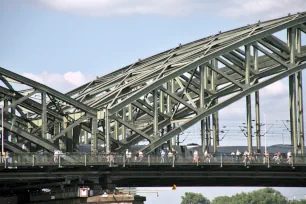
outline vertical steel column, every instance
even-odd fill
[[[128,107],[128,124],[129,122],[132,126],[133,124],[133,108],[132,104],[129,104]],[[132,130],[130,130],[130,135],[132,135]]]
[[[122,123],[121,127],[122,133],[122,139],[125,139],[126,137],[126,128]],[[122,120],[125,121],[126,121],[126,107],[123,107],[122,110]]]
[[[299,144],[302,156],[303,154],[304,156],[304,149],[305,145],[304,138],[304,126],[303,107],[303,90],[302,75],[302,71],[301,71],[297,73],[297,84],[298,100],[298,128]],[[296,37],[296,45],[297,53],[300,54],[301,50],[301,32],[298,28],[297,30]]]
[[[290,110],[291,136],[294,153],[296,156],[297,152],[297,122],[296,113],[297,109],[296,104],[296,74],[292,74],[294,75],[289,76],[289,84]],[[288,42],[290,50],[290,63],[292,67],[296,64],[295,60],[296,48],[296,28],[289,28],[288,30],[288,34],[289,42]]]
[[[249,96],[246,96],[246,103],[247,121],[247,128],[248,146],[248,152],[252,152],[252,127],[251,110],[251,95],[247,95]],[[250,62],[251,58],[250,51],[250,45],[245,45],[245,83],[246,85],[250,85]]]
[[[133,124],[133,108],[132,104],[129,104],[128,107],[128,124],[129,122],[132,126]],[[130,135],[134,134],[133,133],[131,129],[130,131]]]
[[[56,120],[53,126],[53,134],[54,136],[60,133],[60,125]],[[58,139],[53,143],[57,143],[56,144],[59,148],[60,149],[59,139]]]
[[[46,93],[47,92],[43,91],[41,93],[42,110],[42,116],[41,114],[42,118],[41,116],[42,122],[42,127],[41,125],[42,131],[42,137],[45,138],[47,137],[47,113],[46,98]]]
[[[132,104],[129,104],[128,107],[128,120],[130,124],[133,124],[133,108]]]
[[[118,121],[115,120],[114,123],[114,139],[117,140],[119,139],[119,126]],[[117,111],[115,114],[116,118],[118,115]]]
[[[107,154],[110,153],[111,149],[110,151],[110,123],[109,114],[108,107],[106,107],[105,118],[105,132],[106,148],[106,152]],[[125,109],[125,108],[126,107],[122,108]],[[122,126],[123,128],[123,125]]]
[[[202,65],[199,67],[200,71],[200,107],[204,112],[205,104],[205,91],[204,93],[205,87],[205,82],[206,84],[205,76],[205,72],[207,68]],[[201,140],[202,152],[204,153],[206,148],[205,137],[205,119],[202,119],[201,122]]]
[[[71,129],[67,131],[66,136],[66,151],[69,152],[73,152],[73,128],[71,128]],[[70,125],[67,121],[66,125],[65,129],[66,128]]]
[[[157,90],[153,90],[153,117],[154,115],[153,122],[153,136],[158,136],[158,108],[157,95],[157,93],[158,95]]]
[[[206,147],[207,151],[210,151],[209,148],[211,145],[211,116],[207,116],[206,121]]]
[[[163,113],[164,113],[164,92],[162,91],[160,91],[160,100],[159,98],[160,106],[160,112]]]
[[[169,96],[168,94],[166,99],[167,105],[167,115],[171,116],[172,110],[172,106],[170,94]],[[167,82],[167,90],[171,92],[173,92],[170,90],[172,90],[171,86],[172,80],[171,80]],[[171,124],[167,125],[167,133],[171,131],[172,128],[171,127],[172,124],[170,123]],[[170,145],[172,145],[170,146],[175,145],[175,138],[174,136],[171,140]]]
[[[91,120],[91,126],[92,130],[91,139],[91,151],[92,153],[96,153],[97,152],[98,142],[97,138],[98,124],[97,117],[93,117]]]
[[[171,93],[174,93],[175,91],[175,84],[176,82],[173,78],[171,81]],[[175,145],[179,146],[179,142],[180,144],[179,139],[179,134],[175,137],[173,137],[173,144],[177,144]],[[175,129],[176,125],[174,122],[172,125],[172,129]],[[172,104],[171,107],[172,109]]]
[[[260,127],[261,129],[260,122],[260,106],[259,91],[255,91],[255,106],[256,124],[256,142],[257,152],[260,152],[261,150],[261,135]],[[253,46],[254,56],[254,70],[257,71],[259,70],[258,63],[258,50],[254,47]],[[256,85],[258,83],[258,79],[256,79],[255,82]]]
[[[217,152],[218,138],[218,119],[218,111],[212,114],[212,121],[213,145],[213,152],[215,153]],[[212,70],[211,81],[211,89],[213,92],[216,91],[216,77],[217,73],[213,71]],[[212,62],[212,66],[216,69],[218,69],[218,63],[216,59],[213,59]],[[216,98],[213,102],[213,105],[216,105],[218,103]]]
[[[16,111],[15,107],[11,107],[11,113],[12,121],[12,125],[15,125],[16,119]],[[18,136],[16,134],[12,133],[11,132],[12,142],[14,143],[18,143]],[[15,100],[13,97],[11,102],[13,103]]]
[[[211,145],[211,116],[207,116],[206,119],[206,129],[205,127],[206,131],[206,150],[209,152],[210,151],[209,148]],[[205,88],[205,89],[209,88],[206,86],[208,86],[208,82],[210,79],[210,86],[211,84],[212,70],[209,70],[207,67],[206,69],[206,77],[204,77],[206,81]],[[206,96],[205,92],[204,95]]]
[[[88,144],[88,132],[86,131],[84,131],[84,144]]]
[[[65,137],[60,137],[59,140],[59,147],[61,151],[65,152],[67,151],[67,147],[66,142],[67,138]],[[61,125],[60,130],[61,132],[61,130],[66,128],[67,126],[65,122],[63,122],[59,125]]]

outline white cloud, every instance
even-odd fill
[[[171,16],[180,16],[198,12],[215,12],[209,14],[214,15],[218,14],[222,16],[236,17],[248,16],[263,19],[286,15],[288,13],[295,13],[306,8],[306,0],[218,0],[220,1],[198,0],[31,0],[43,6],[60,11],[83,15],[96,16],[111,16],[124,15],[147,14]]]
[[[64,74],[64,79],[70,83],[75,86],[79,86],[87,82],[88,80],[84,74],[82,72],[78,71],[76,72],[68,72]]]
[[[229,1],[228,2],[228,6],[226,9],[222,9],[223,14],[227,16],[233,17],[250,16],[258,16],[261,18],[272,18],[282,16],[291,13],[303,12],[305,10],[306,6],[306,1],[304,0],[231,0]]]
[[[264,88],[260,91],[260,95],[264,97],[271,97],[282,96],[286,94],[288,94],[288,85],[285,84],[284,80],[282,81],[278,81]]]
[[[197,8],[198,2],[193,0],[85,0],[35,0],[39,3],[44,6],[60,11],[92,16],[109,16],[120,15],[143,14],[172,15],[180,15],[184,14],[189,13]],[[207,5],[208,1],[205,1]]]
[[[80,71],[74,72],[68,72],[62,75],[63,74],[54,73],[50,73],[45,71],[40,74],[26,73],[23,74],[23,76],[27,77],[33,80],[48,86],[62,92],[66,92],[89,81],[93,77],[85,75],[81,72]]]

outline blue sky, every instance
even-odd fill
[[[217,1],[199,0],[96,0],[0,0],[0,23],[1,27],[0,38],[0,66],[36,80],[61,91],[65,92],[87,81],[115,70],[138,60],[176,46],[180,43],[184,43],[224,31],[256,22],[297,12],[306,7],[306,2],[302,0],[221,0]],[[287,119],[289,113],[281,107],[287,106],[287,89],[286,82],[279,82],[262,92],[266,97],[264,103],[268,105],[262,108],[270,114],[269,119],[273,120],[278,118]],[[174,195],[177,203],[185,191],[207,192],[209,188],[197,188],[187,189],[183,188],[170,196],[162,192],[158,198],[150,194],[147,204],[154,203],[167,203]],[[243,120],[245,106],[244,101],[240,101],[222,113],[226,121],[234,110],[239,123]],[[225,192],[235,193],[240,192],[243,188],[213,188],[210,195],[221,195]],[[299,190],[291,188],[282,191],[288,196],[293,195],[296,191],[299,195],[306,189]],[[275,99],[284,99],[276,104],[271,97]]]

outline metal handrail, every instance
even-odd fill
[[[269,167],[275,165],[290,165],[288,166],[306,165],[306,160],[305,156],[297,155],[299,156],[293,156],[289,158],[281,157],[274,158],[272,155],[268,157],[263,155],[249,156],[238,156],[226,155],[224,154],[206,157],[201,156],[195,159],[191,156],[173,155],[171,157],[156,155],[157,154],[145,155],[140,157],[135,154],[128,156],[122,154],[118,154],[110,153],[112,154],[98,153],[94,154],[84,153],[68,153],[56,154],[48,153],[44,154],[38,153],[13,153],[1,159],[0,165],[7,167],[28,166],[56,166],[60,167],[65,166],[81,166],[79,165],[87,166],[102,165],[114,167],[121,166],[123,167],[133,165],[144,165],[148,166],[161,165],[170,165],[173,167],[181,165],[193,165],[197,166],[208,165],[220,165],[221,167],[225,165],[245,165],[243,166],[258,165]],[[73,161],[66,159],[66,157],[73,158]]]

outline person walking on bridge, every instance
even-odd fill
[[[168,158],[169,162],[172,162],[173,158],[173,154],[171,149],[168,153]]]
[[[143,158],[143,154],[142,151],[139,150],[139,162],[141,162]]]
[[[270,161],[270,153],[266,151],[264,154],[264,160],[263,164],[265,164],[265,163]]]
[[[293,153],[289,152],[287,154],[287,163],[292,164],[292,154]]]
[[[238,164],[240,159],[241,153],[238,149],[237,149],[236,154],[236,158]]]
[[[232,158],[232,163],[236,162],[235,161],[235,155],[236,155],[234,151],[233,150],[231,154]]]
[[[132,154],[127,148],[126,150],[126,154],[125,157],[126,155],[126,160],[129,165],[132,155]]]
[[[165,161],[165,151],[163,150],[161,150],[161,163],[164,163]]]
[[[248,159],[249,153],[246,149],[243,155],[244,157],[243,163],[247,163],[248,161]]]
[[[194,163],[198,163],[199,155],[197,150],[195,150],[193,154],[193,161]]]

